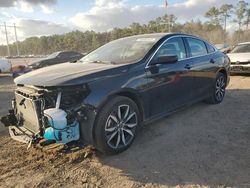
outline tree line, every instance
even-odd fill
[[[146,24],[134,23],[125,28],[115,28],[108,32],[103,32],[87,31],[83,32],[78,30],[70,32],[65,34],[39,37],[32,37],[28,38],[23,41],[18,43],[21,55],[26,55],[30,54],[39,55],[45,55],[56,51],[67,50],[75,50],[83,53],[87,53],[110,41],[123,37],[139,34],[162,32],[181,32],[195,35],[204,38],[214,44],[226,42],[232,44],[245,41],[250,41],[250,32],[249,28],[250,20],[250,9],[248,3],[243,0],[241,0],[234,6],[230,4],[225,4],[220,7],[211,7],[204,15],[207,19],[207,21],[193,20],[182,23],[178,22],[178,18],[172,14],[168,15],[168,14],[151,21]],[[226,29],[229,22],[232,23],[237,23],[238,27],[234,33],[231,36]],[[7,52],[7,47],[4,45],[0,45],[0,56],[6,56]],[[16,44],[14,43],[10,45],[11,56],[16,55]]]

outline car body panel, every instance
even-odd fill
[[[95,122],[98,117],[98,113],[107,102],[115,96],[119,95],[129,97],[137,103],[142,115],[142,122],[148,122],[159,117],[161,117],[177,109],[200,100],[206,99],[209,95],[213,86],[216,77],[219,71],[225,72],[229,80],[229,75],[228,71],[230,63],[226,55],[216,50],[212,53],[199,57],[189,57],[172,64],[158,64],[151,66],[150,62],[158,49],[163,43],[172,37],[197,37],[183,34],[160,34],[162,36],[141,60],[128,64],[83,63],[66,63],[43,68],[26,74],[19,77],[13,81],[20,86],[34,86],[59,88],[68,86],[83,85],[88,89],[88,93],[79,105],[83,108],[83,112],[85,116],[81,121],[81,134],[88,142],[93,143],[95,139],[93,137],[93,132],[95,128]],[[186,65],[191,65],[188,69]]]
[[[228,56],[230,58],[231,62],[231,70],[229,70],[233,73],[250,73],[250,53],[229,53]]]
[[[0,73],[6,73],[11,72],[11,66],[12,68],[10,61],[6,59],[0,59]]]
[[[228,53],[228,57],[230,58],[231,62],[231,70],[229,70],[233,73],[250,73],[250,51],[246,51],[245,53],[235,53],[237,52]],[[236,44],[236,48],[238,46],[245,45],[249,45],[250,43],[248,42],[244,43],[241,43],[237,45]]]
[[[232,63],[243,62],[249,62],[250,64],[250,52],[248,53],[229,53],[227,54],[230,59]]]
[[[47,67],[33,71],[17,78],[13,81],[18,85],[26,85],[47,86],[59,86],[76,85],[83,84],[90,81],[92,77],[91,74],[99,72],[101,75],[101,71],[103,71],[107,69],[116,68],[123,65],[110,65],[106,64],[88,63],[65,63],[61,64]],[[101,76],[97,79],[101,79]],[[85,76],[84,78],[82,77]],[[92,78],[95,79],[97,78]]]

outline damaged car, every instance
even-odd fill
[[[12,138],[29,144],[42,142],[66,144],[70,142],[79,140],[93,145],[100,151],[107,154],[115,154],[126,150],[133,142],[142,124],[148,123],[165,116],[177,110],[190,105],[196,102],[205,100],[213,104],[218,104],[222,102],[230,79],[229,74],[230,61],[228,57],[208,42],[197,37],[185,34],[168,33],[139,35],[115,40],[93,51],[74,64],[68,63],[42,68],[18,77],[14,81],[17,87],[15,91],[15,98],[12,102],[12,108],[7,115],[1,118],[2,123],[8,127]]]

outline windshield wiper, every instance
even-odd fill
[[[115,62],[109,61],[105,61],[97,60],[95,61],[89,61],[89,63],[93,63],[102,64],[117,64]]]
[[[114,65],[117,63],[110,61],[103,61],[99,60],[93,61],[85,61],[79,60],[79,62],[84,63],[84,62],[91,63],[104,64],[110,64]]]

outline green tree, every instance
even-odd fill
[[[236,14],[236,18],[235,22],[239,23],[238,24],[238,29],[240,32],[243,23],[243,19],[244,19],[247,8],[248,3],[247,3],[243,0],[242,0],[238,2],[235,13]]]
[[[232,13],[233,13],[232,8],[233,10],[233,5],[231,4],[223,4],[220,8],[220,12],[224,20],[224,29],[226,33],[227,21],[227,19],[230,18]]]
[[[249,29],[250,19],[250,8],[246,10],[246,19],[245,23],[247,31]]]
[[[214,7],[210,8],[205,14],[205,17],[210,19],[210,23],[214,25],[220,25],[220,12],[218,8]]]

